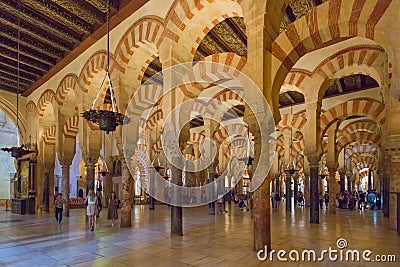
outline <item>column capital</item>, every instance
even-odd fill
[[[311,154],[313,155],[304,155],[306,156],[309,163],[310,168],[319,167],[320,156],[315,154]]]

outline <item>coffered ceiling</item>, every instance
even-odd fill
[[[106,34],[106,22],[107,0],[0,0],[0,89],[12,92],[17,92],[18,85],[17,81],[18,69],[18,50],[19,52],[19,93],[27,95],[39,86],[45,78],[50,76],[73,60],[78,55],[100,38]],[[119,22],[147,2],[149,0],[110,0],[110,7],[111,27],[115,27]],[[112,17],[117,14],[118,20]],[[96,38],[92,37],[96,31]],[[126,12],[128,8],[132,12]]]

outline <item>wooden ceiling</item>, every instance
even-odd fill
[[[379,87],[379,84],[372,78],[368,76],[360,74],[354,74],[356,75],[351,75],[335,80],[331,86],[326,90],[323,99],[356,92],[366,90],[373,88]],[[279,99],[280,108],[287,107],[293,105],[304,104],[305,100],[303,95],[301,93],[290,91],[280,94]]]
[[[0,0],[0,89],[17,93],[18,55],[19,50],[19,92],[24,95],[28,95],[59,70],[65,66],[91,45],[106,34],[106,22],[107,0]],[[111,29],[149,0],[110,0],[110,23]]]

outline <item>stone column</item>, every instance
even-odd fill
[[[318,158],[314,158],[308,157],[309,161],[310,171],[310,223],[317,224],[319,224],[319,194],[318,190],[319,168]]]
[[[125,159],[124,156],[121,156],[122,179],[121,201],[121,213],[120,211],[121,219],[121,227],[130,227],[132,226],[131,219],[131,212],[132,206],[131,201],[132,195],[131,188],[133,180],[133,178],[132,178]]]
[[[183,226],[182,207],[179,205],[172,205],[171,208],[171,236],[183,236]],[[182,170],[174,165],[180,166],[179,161],[182,159],[179,157],[175,157],[173,158],[172,159],[173,165],[171,165],[172,177],[172,183],[178,185],[178,186],[182,186]],[[173,190],[171,195],[173,203],[177,204],[181,203],[178,201],[181,199],[181,195],[178,194],[177,190]]]
[[[95,174],[95,165],[97,162],[98,161],[92,158],[88,158],[85,160],[86,174],[86,187],[87,191],[86,194],[88,194],[89,190],[94,190]]]
[[[62,169],[62,189],[61,191],[66,202],[66,204],[64,210],[64,215],[68,217],[69,217],[70,201],[69,194],[70,196],[70,167],[71,163],[63,163],[61,167]]]
[[[384,217],[389,217],[389,204],[390,194],[389,196],[390,181],[389,176],[385,174],[383,178],[383,192],[382,196],[383,200],[382,210],[383,210]]]
[[[208,183],[213,183],[213,182],[215,178],[215,169],[212,164],[209,168],[208,166]],[[209,207],[208,214],[213,215],[215,215],[215,201],[211,201],[209,204]],[[215,190],[211,189],[210,194],[210,198],[211,200],[216,198],[215,197],[216,193]]]
[[[310,177],[308,172],[305,172],[304,175],[304,193],[305,205],[306,207],[310,207]]]
[[[297,173],[295,173],[293,177],[294,189],[294,203],[296,206],[297,201],[298,185],[299,174]]]
[[[329,204],[328,213],[332,214],[336,214],[336,195],[338,190],[338,186],[335,177],[336,179],[336,173],[337,169],[328,167],[329,175],[328,183],[329,185]]]
[[[345,172],[340,172],[340,193],[344,193],[345,191]]]
[[[286,169],[285,174],[286,172],[285,181],[285,191],[286,199],[285,197],[286,211],[291,211],[292,202],[291,199],[291,185],[292,175],[289,170],[288,172]]]
[[[44,212],[49,213],[50,211],[50,173],[48,170],[44,170],[43,175],[43,208]]]
[[[269,189],[270,191],[269,183],[270,179],[267,177],[262,184],[258,189],[254,191],[253,196],[253,208],[254,230],[254,247],[255,251],[257,251],[264,248],[266,244],[270,249],[271,245],[271,231],[270,210],[270,206]]]
[[[159,169],[160,168],[154,167],[150,167],[149,170],[150,181],[149,196],[149,210],[154,210],[155,208],[155,203],[154,194],[155,180],[154,180]]]
[[[371,190],[372,188],[372,170],[370,169],[368,169],[368,190]]]

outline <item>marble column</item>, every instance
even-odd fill
[[[173,190],[172,193],[171,198],[172,196],[172,202],[176,204],[171,206],[171,236],[183,236],[183,225],[182,208],[179,204],[182,197],[178,194],[177,190]],[[172,176],[172,183],[178,185],[178,186],[182,186],[182,170],[177,167],[174,165],[171,166]],[[181,159],[180,157],[176,157],[172,159],[172,162],[178,166],[180,166],[179,162]]]
[[[157,167],[150,167],[149,169],[150,181],[149,196],[149,210],[154,210],[155,208],[155,200],[153,196],[154,196],[154,191],[156,174],[158,173],[159,168]]]
[[[43,175],[43,211],[49,214],[50,210],[50,174],[48,170],[44,170]]]
[[[210,166],[208,169],[208,183],[213,183],[215,178],[215,168],[212,167],[214,166]],[[215,215],[215,201],[210,201],[209,205],[208,214],[213,215]],[[216,195],[216,194],[215,190],[211,190],[210,193],[210,198],[211,200],[215,199]],[[240,186],[241,185],[238,185],[238,189]],[[239,184],[241,182],[240,180]]]
[[[95,174],[95,160],[93,159],[88,159],[85,161],[86,169],[86,186],[87,190],[86,194],[88,194],[89,190],[94,190]]]
[[[62,191],[61,191],[66,202],[65,207],[63,212],[66,217],[69,217],[70,201],[69,194],[70,196],[70,163],[66,163],[61,166],[62,170]]]
[[[385,217],[389,217],[389,192],[390,180],[388,176],[386,175],[384,175],[383,178],[383,192],[382,196],[383,202],[382,208],[384,216]]]
[[[306,207],[310,207],[310,178],[308,173],[304,173],[304,193],[305,205]]]
[[[336,195],[338,190],[338,186],[336,180],[336,169],[334,168],[328,168],[329,172],[329,177],[328,181],[329,187],[329,204],[328,213],[332,214],[336,214]]]
[[[131,200],[133,196],[133,195],[131,191],[131,187],[133,182],[133,178],[132,178],[125,159],[122,155],[121,159],[122,179],[121,201],[121,210],[120,214],[121,220],[121,227],[132,227],[131,218],[132,203]]]
[[[265,244],[269,248],[271,248],[271,237],[270,204],[269,192],[270,188],[269,184],[270,180],[268,176],[259,188],[255,190],[252,196],[253,200],[253,204],[254,236],[254,250],[257,251],[264,248]]]
[[[345,174],[344,172],[340,172],[340,193],[344,193],[345,191]]]
[[[368,169],[368,190],[371,190],[372,188],[372,170],[370,169]]]
[[[311,161],[309,165],[310,167],[310,223],[315,224],[319,224],[319,194],[318,190],[319,168],[318,160],[314,160],[316,161]]]
[[[299,177],[298,173],[295,173],[293,177],[294,189],[294,202],[295,206],[297,202],[298,184],[298,181]]]
[[[286,207],[286,211],[291,211],[292,202],[291,199],[291,182],[292,176],[289,171],[284,171],[286,172],[285,183],[285,197],[286,195],[285,201]]]

